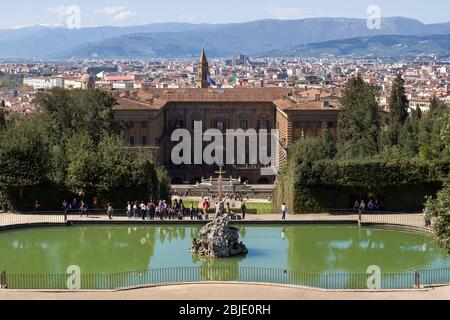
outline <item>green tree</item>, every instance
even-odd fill
[[[449,116],[449,111],[446,105],[438,100],[436,97],[432,97],[430,105],[430,109],[426,114],[422,116],[419,126],[418,134],[419,152],[420,157],[428,160],[441,158],[446,152],[447,147],[442,141],[442,131],[445,127]]]
[[[401,125],[407,120],[408,116],[409,101],[406,96],[404,84],[405,82],[400,73],[393,82],[391,90],[389,102],[389,106],[391,118],[391,124],[396,124]]]
[[[4,187],[13,187],[20,188],[34,186],[46,181],[49,168],[48,163],[48,147],[42,137],[42,133],[36,125],[33,116],[32,118],[11,123],[0,136],[0,184]]]
[[[379,131],[380,129],[377,98],[378,92],[377,88],[367,83],[359,76],[351,78],[348,82],[341,99],[342,110],[339,116],[338,135],[338,141],[337,148],[339,157],[365,157],[377,154],[379,147]]]
[[[92,139],[94,144],[98,144],[103,134],[119,134],[122,129],[119,123],[115,122],[112,109],[115,103],[115,98],[109,93],[98,90],[67,90],[60,88],[54,88],[38,94],[36,99],[37,103],[43,110],[46,116],[50,135],[57,142],[64,143],[63,140],[69,137],[75,132],[84,131]]]
[[[434,218],[435,222],[433,226],[434,232],[434,240],[436,244],[445,249],[450,253],[450,184],[449,181],[439,193],[438,192],[436,199],[429,198],[426,205],[426,214],[429,220]]]
[[[0,104],[0,129],[4,128],[6,125],[6,119],[7,115],[5,102],[3,99]]]
[[[99,185],[102,172],[103,165],[96,146],[90,137],[84,131],[76,134],[67,140],[67,149],[66,151],[68,163],[67,172],[67,185],[71,190],[80,192],[91,193],[96,193]]]
[[[387,131],[388,141],[387,140],[388,145],[397,145],[401,128],[408,118],[408,114],[409,102],[407,98],[405,93],[404,80],[400,73],[393,82],[390,95],[389,103],[390,115],[390,125]]]
[[[411,117],[408,118],[404,124],[400,126],[398,137],[398,149],[401,150],[403,157],[416,157],[419,152],[419,143],[418,139],[419,133],[419,127],[422,117],[422,113],[419,107],[411,112]]]

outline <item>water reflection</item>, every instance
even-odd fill
[[[443,252],[428,245],[429,239],[425,236],[417,233],[396,231],[384,229],[370,229],[350,227],[318,227],[297,227],[287,228],[286,233],[289,243],[289,265],[291,269],[313,272],[331,273],[336,272],[359,273],[366,274],[366,268],[371,265],[379,265],[383,273],[393,273],[429,267],[433,261],[441,256]],[[450,266],[448,262],[445,266]]]
[[[200,226],[191,226],[163,225],[161,226],[119,226],[109,227],[99,226],[19,230],[0,233],[0,270],[6,270],[11,273],[31,273],[64,274],[69,265],[78,265],[84,274],[116,273],[136,270],[159,269],[167,273],[169,267],[200,267],[196,277],[206,281],[252,280],[258,272],[251,267],[271,268],[281,270],[304,271],[318,273],[310,281],[315,281],[321,277],[320,273],[366,273],[367,266],[374,265],[380,266],[383,273],[394,273],[417,269],[450,267],[449,259],[444,252],[432,246],[428,237],[420,234],[382,229],[360,228],[349,226],[240,226],[240,236],[249,249],[248,256],[223,259],[201,259],[193,255],[188,251],[193,238],[197,237]],[[273,277],[289,277],[293,279],[299,279],[303,277],[300,273],[282,274]],[[138,280],[147,275],[132,275]]]

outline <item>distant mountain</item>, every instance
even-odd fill
[[[381,57],[417,56],[434,54],[450,56],[450,34],[447,35],[413,36],[387,35],[368,37],[360,37],[348,39],[313,43],[280,49],[261,54],[262,56],[283,57],[309,57],[332,56],[366,56],[371,55]]]
[[[399,17],[382,18],[382,28],[378,30],[368,30],[365,19],[335,18],[315,18],[296,20],[260,20],[251,22],[228,24],[199,24],[177,23],[150,24],[144,26],[84,28],[76,30],[57,28],[36,27],[13,30],[0,30],[0,58],[84,58],[88,57],[113,58],[185,57],[197,56],[200,48],[204,46],[210,56],[230,56],[240,51],[250,54],[271,51],[288,47],[316,42],[383,35],[406,35],[423,36],[435,34],[450,34],[450,23],[434,24],[426,25],[417,20]]]
[[[77,29],[58,28],[37,26],[18,29],[0,29],[0,58],[47,58],[61,56],[58,54],[85,43],[93,42],[112,37],[143,32],[186,32],[198,30],[213,30],[221,27],[221,25],[203,24],[175,23],[156,23],[141,26],[119,27],[92,27]]]

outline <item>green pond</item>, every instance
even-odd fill
[[[164,225],[129,226],[84,226],[37,228],[0,232],[0,269],[15,274],[66,274],[68,266],[77,265],[83,274],[109,274],[139,270],[154,269],[166,270],[171,267],[197,267],[201,270],[214,267],[238,270],[253,267],[257,267],[277,270],[300,271],[322,274],[366,274],[367,268],[372,265],[379,266],[383,274],[410,272],[416,270],[446,268],[450,267],[450,258],[446,256],[446,252],[433,246],[429,236],[415,232],[376,227],[361,227],[346,225],[323,225],[257,226],[251,225],[239,226],[241,239],[247,245],[249,252],[247,256],[222,259],[200,259],[189,252],[191,240],[197,236],[200,226]],[[222,280],[211,275],[210,280]],[[240,280],[240,276],[234,274],[235,280]]]

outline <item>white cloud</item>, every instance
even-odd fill
[[[128,19],[128,18],[136,15],[137,14],[129,10],[125,10],[127,11],[122,11],[115,15],[114,15],[113,19],[116,21],[122,21]]]
[[[114,21],[119,22],[128,19],[128,18],[136,15],[136,13],[128,9],[127,6],[109,6],[99,9],[95,10],[95,12],[102,14],[106,16],[112,16]]]
[[[181,15],[178,17],[178,21],[187,22],[191,23],[195,21],[195,17],[193,16],[185,15]]]

